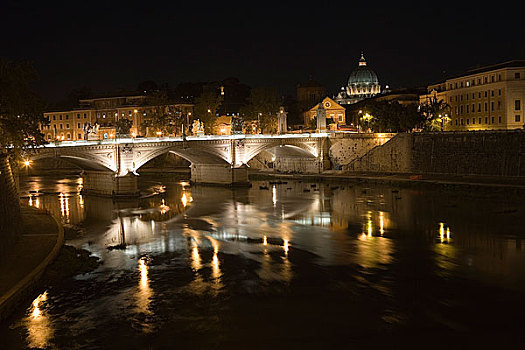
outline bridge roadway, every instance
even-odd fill
[[[256,135],[213,135],[178,137],[140,138],[122,138],[92,141],[64,141],[46,144],[27,156],[28,160],[34,161],[41,159],[60,157],[73,163],[84,169],[84,191],[106,195],[131,195],[137,193],[137,170],[152,159],[167,153],[173,153],[189,161],[191,170],[191,181],[195,183],[205,183],[225,185],[239,185],[248,184],[248,162],[262,151],[277,147],[283,147],[306,158],[313,158],[317,162],[319,171],[323,169],[328,148],[329,133],[306,133],[308,134]]]

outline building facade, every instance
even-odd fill
[[[322,101],[321,104],[325,112],[326,118],[331,118],[336,125],[346,125],[346,113],[345,108],[329,97],[325,97]],[[305,125],[311,124],[313,119],[317,116],[317,109],[319,108],[319,104],[316,104],[304,114],[305,120]]]
[[[445,130],[452,131],[520,129],[524,127],[525,73],[525,61],[509,61],[503,63],[470,70],[463,74],[449,79],[441,83],[428,86],[427,93],[420,96],[420,104],[427,104],[434,100],[446,102],[450,107],[450,119],[445,126]]]
[[[146,136],[145,131],[141,126],[146,119],[158,110],[159,106],[149,106],[145,95],[135,95],[133,96],[122,96],[87,99],[79,100],[79,108],[71,110],[47,112],[43,114],[49,120],[49,124],[41,127],[41,131],[47,141],[70,141],[85,140],[85,134],[84,129],[86,125],[99,125],[97,139],[110,139],[116,137],[115,124],[119,119],[128,119],[132,121],[132,126],[130,132],[130,136],[135,137]],[[177,103],[160,106],[166,113],[173,114],[179,117],[190,119],[193,111],[193,104],[187,103]]]

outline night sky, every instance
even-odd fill
[[[318,2],[314,6],[305,1],[294,3],[260,1],[256,2],[196,1],[162,3],[153,1],[132,2],[104,1],[70,1],[63,3],[3,0],[0,24],[2,57],[28,59],[34,63],[40,75],[36,88],[50,102],[64,97],[71,89],[87,86],[97,93],[134,88],[142,81],[151,80],[175,86],[180,82],[220,80],[232,76],[251,86],[276,86],[284,93],[293,93],[296,84],[311,76],[326,86],[328,93],[336,93],[356,66],[361,50],[377,74],[382,85],[388,84],[392,87],[419,87],[442,80],[443,76],[460,73],[473,66],[495,63],[525,57],[525,21],[522,9],[509,5],[485,7],[481,2],[473,8],[456,3],[420,1],[416,3],[392,2],[386,6],[374,1]]]

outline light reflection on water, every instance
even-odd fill
[[[27,330],[27,343],[30,348],[47,348],[52,340],[54,331],[52,323],[49,316],[48,316],[44,306],[48,296],[46,291],[35,298],[32,303],[25,321],[25,323]]]
[[[430,272],[442,277],[460,276],[467,273],[473,278],[490,283],[496,275],[501,285],[511,285],[515,282],[524,283],[520,270],[525,267],[525,256],[520,237],[523,221],[520,209],[514,214],[500,217],[500,221],[488,219],[494,204],[490,201],[453,200],[436,194],[432,202],[428,200],[429,193],[388,187],[340,186],[317,184],[315,188],[306,183],[291,181],[285,185],[272,185],[269,190],[260,189],[256,182],[251,189],[234,191],[220,188],[190,187],[188,183],[166,183],[165,191],[157,196],[117,203],[109,199],[81,195],[77,187],[82,185],[75,178],[46,183],[37,179],[29,184],[28,190],[39,190],[27,198],[28,205],[47,209],[61,218],[63,222],[82,226],[83,234],[68,243],[87,249],[104,260],[104,265],[92,275],[95,280],[111,274],[139,271],[140,277],[134,293],[135,313],[147,316],[141,323],[143,332],[153,332],[157,326],[153,316],[161,311],[153,301],[160,297],[159,288],[169,281],[161,279],[150,280],[151,264],[157,256],[176,252],[184,255],[184,265],[191,269],[191,279],[183,290],[198,296],[208,295],[215,297],[227,292],[229,279],[232,275],[224,258],[226,253],[257,262],[256,273],[260,281],[290,283],[297,278],[301,265],[348,266],[356,271],[353,276],[362,283],[390,298],[396,292],[391,278],[368,279],[371,274],[381,272],[387,274],[415,250],[435,269]],[[39,333],[45,338],[44,347],[53,337],[53,316],[48,316],[45,329]],[[111,251],[106,248],[124,243],[125,249]],[[300,257],[303,251],[312,255],[308,258]],[[37,340],[28,339],[28,344],[38,344]],[[27,323],[28,335],[32,325]]]

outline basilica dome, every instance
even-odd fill
[[[358,63],[358,67],[350,74],[348,81],[347,86],[342,87],[342,91],[335,97],[337,102],[341,104],[350,104],[355,103],[364,99],[369,98],[381,93],[381,87],[377,75],[373,70],[369,68],[362,52]]]
[[[367,63],[362,53],[360,58],[358,67],[351,73],[348,82],[348,86],[354,85],[369,84],[373,84],[378,85],[379,83],[378,78],[375,72],[367,66]]]

